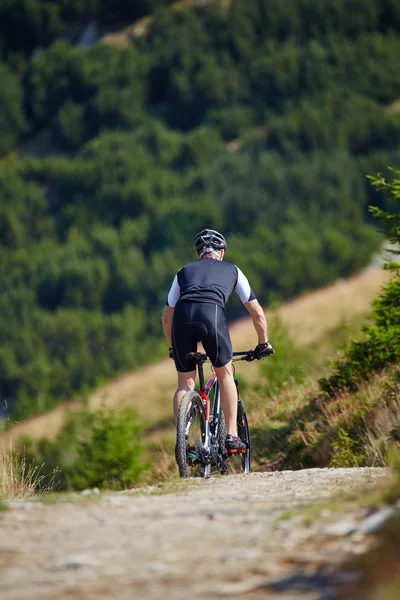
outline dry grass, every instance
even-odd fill
[[[157,441],[154,441],[148,446],[147,453],[151,467],[149,470],[145,471],[140,481],[140,485],[146,484],[159,483],[165,481],[169,481],[172,479],[179,479],[174,453],[175,439],[175,428],[162,434]]]
[[[400,99],[397,99],[387,106],[386,111],[389,114],[396,114],[400,112]]]
[[[315,383],[308,386],[294,387],[267,401],[265,405],[251,412],[250,418],[255,442],[254,447],[256,457],[263,468],[269,468],[269,465],[289,468],[325,466],[388,466],[388,457],[394,446],[400,446],[400,372],[397,366],[389,370],[376,374],[355,393],[344,392],[332,398],[326,397],[320,393]]]
[[[0,500],[9,500],[27,498],[45,494],[53,491],[53,485],[51,481],[43,490],[43,485],[44,475],[41,474],[41,465],[33,465],[29,463],[25,457],[21,456],[17,453],[14,453],[12,447],[6,449],[4,444],[0,444]]]

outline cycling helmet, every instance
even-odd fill
[[[196,251],[200,251],[206,247],[211,247],[218,250],[227,248],[227,244],[225,239],[223,235],[216,231],[211,229],[204,229],[196,235],[194,239],[193,246]]]

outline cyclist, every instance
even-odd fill
[[[223,261],[227,244],[223,235],[213,229],[204,229],[195,236],[193,245],[198,260],[182,267],[175,276],[168,295],[162,318],[163,330],[170,347],[170,356],[174,358],[178,379],[178,384],[174,397],[174,411],[176,419],[181,400],[186,392],[194,389],[196,376],[196,367],[194,362],[185,358],[188,353],[197,351],[197,343],[201,342],[214,367],[220,387],[221,405],[225,417],[227,430],[226,447],[228,453],[246,450],[246,446],[237,435],[237,392],[232,369],[232,347],[225,312],[225,305],[234,289],[251,316],[255,330],[258,336],[258,343],[254,350],[256,359],[274,352],[268,340],[266,318],[263,310],[250,286],[247,278],[236,265]]]

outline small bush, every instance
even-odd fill
[[[332,444],[333,452],[333,456],[330,462],[330,467],[341,467],[348,468],[360,466],[360,457],[357,452],[357,443],[346,430],[340,429],[338,432],[338,437]]]
[[[103,410],[96,412],[93,416],[93,425],[89,440],[81,442],[77,446],[78,454],[68,477],[70,485],[75,489],[83,489],[87,487],[106,487],[116,489],[126,488],[136,481],[145,467],[139,460],[142,451],[144,447],[141,441],[141,424],[135,411],[131,409],[126,409],[116,414],[110,410]]]
[[[80,490],[93,487],[115,489],[124,489],[136,482],[147,466],[140,460],[144,446],[142,439],[143,426],[135,410],[127,408],[117,413],[111,409],[104,409],[92,413],[86,411],[70,417],[56,440],[42,440],[36,441],[24,439],[24,443],[33,459],[44,462],[44,471],[46,475],[57,470],[57,479],[58,489],[63,490],[71,489]]]
[[[319,381],[322,390],[333,396],[344,389],[355,391],[360,384],[370,378],[371,374],[399,361],[400,357],[400,265],[394,262],[390,262],[385,266],[393,272],[393,277],[383,289],[380,295],[374,303],[374,324],[363,328],[367,338],[362,342],[353,342],[342,360],[334,362],[334,372],[328,379],[324,378]],[[400,244],[400,215],[382,210],[377,207],[370,207],[371,212],[379,219],[386,229],[390,241],[394,244]],[[391,170],[395,176],[389,184],[380,173],[376,178],[370,178],[374,187],[381,191],[395,203],[400,204],[400,171]],[[399,254],[398,250],[393,250],[394,255]]]

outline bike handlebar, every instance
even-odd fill
[[[242,357],[235,360],[240,360],[244,361],[251,362],[255,360],[261,360],[273,354],[273,352],[268,352],[262,356],[255,356],[255,353],[253,349],[246,351],[233,352],[233,357]]]
[[[274,350],[271,348],[266,348],[261,355],[256,355],[255,350],[252,349],[247,351],[240,351],[232,353],[233,357],[239,357],[236,359],[233,358],[233,362],[236,360],[251,362],[255,360],[262,360],[266,357],[274,354]],[[192,360],[198,365],[210,362],[208,356],[203,352],[193,352],[185,355],[185,359]]]

